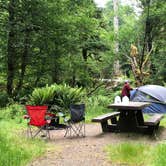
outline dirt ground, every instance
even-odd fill
[[[128,133],[105,133],[103,134],[101,129],[100,124],[86,124],[86,137],[82,138],[75,137],[71,138],[65,138],[64,136],[65,130],[51,130],[51,139],[49,142],[54,149],[55,146],[55,150],[51,150],[49,151],[43,156],[37,159],[28,165],[29,166],[117,166],[108,161],[106,152],[105,151],[105,146],[109,144],[114,144],[122,142],[137,142],[142,143],[155,144],[166,139],[166,130],[161,128],[160,129],[156,137],[149,136],[147,135]]]

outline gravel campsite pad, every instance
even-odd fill
[[[51,130],[51,138],[50,142],[52,147],[56,147],[55,148],[54,152],[53,150],[48,151],[45,155],[35,160],[27,166],[83,166],[118,166],[116,165],[111,163],[108,159],[106,151],[104,149],[105,146],[109,144],[115,144],[124,142],[128,141],[143,143],[155,144],[162,140],[166,139],[166,132],[163,128],[161,133],[158,137],[154,138],[153,138],[147,135],[136,134],[128,133],[109,133],[103,134],[101,128],[99,124],[86,124],[86,137],[84,138],[75,138],[77,137],[71,138],[64,138],[64,135],[65,131],[63,130]]]

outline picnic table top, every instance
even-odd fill
[[[113,108],[121,110],[141,110],[145,107],[150,105],[152,103],[144,102],[131,102],[131,101],[127,103],[120,102],[122,103],[118,103],[114,104],[116,103],[108,105],[108,108]]]

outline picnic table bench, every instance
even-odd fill
[[[103,132],[107,132],[113,130],[115,130],[117,123],[117,117],[119,116],[120,112],[111,112],[113,113],[109,113],[102,115],[101,115],[92,119],[92,122],[97,122],[101,123],[101,125]],[[111,120],[112,126],[111,128],[109,124],[108,125],[108,120]]]
[[[159,126],[161,119],[165,116],[162,114],[155,114],[153,115],[152,116],[152,117],[145,121],[144,124],[146,127],[147,125],[149,129],[149,133],[154,133],[156,129],[157,130]]]

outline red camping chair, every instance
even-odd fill
[[[27,105],[26,108],[28,116],[24,116],[25,119],[29,119],[27,133],[27,135],[31,137],[32,138],[36,137],[40,132],[42,132],[46,131],[46,134],[44,136],[48,137],[50,140],[50,135],[49,133],[48,126],[50,122],[50,120],[46,120],[46,115],[48,114],[46,114],[48,107],[49,106],[31,106]],[[38,129],[34,131],[34,127],[37,128],[35,127],[39,128]],[[35,126],[33,127],[31,126]]]

